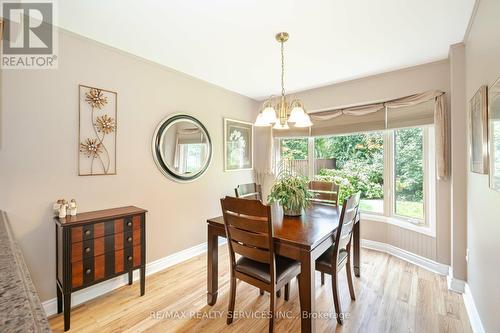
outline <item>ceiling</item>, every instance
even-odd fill
[[[289,91],[297,91],[447,58],[449,45],[462,41],[473,9],[474,0],[242,0],[173,0],[165,1],[143,0],[99,0],[69,1],[58,1],[59,25],[63,28],[153,61],[257,100],[280,93],[280,62],[279,45],[274,38],[275,32],[288,31],[291,37],[285,45],[285,88]]]

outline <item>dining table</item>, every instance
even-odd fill
[[[299,261],[301,265],[301,270],[299,287],[301,323],[301,332],[315,332],[315,273],[315,260],[329,248],[334,242],[334,236],[338,226],[342,207],[315,203],[304,210],[303,214],[299,216],[285,216],[280,206],[276,204],[272,205],[271,211],[274,233],[274,248],[276,254]],[[218,292],[218,255],[219,237],[226,238],[223,216],[207,219],[208,249],[207,258],[207,304],[212,305],[216,304]],[[353,230],[353,265],[355,277],[360,277],[360,219],[358,213]]]

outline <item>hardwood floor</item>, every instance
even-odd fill
[[[338,326],[335,318],[330,316],[334,313],[330,276],[326,277],[325,285],[321,286],[319,272],[316,276],[317,311],[322,315],[332,317],[327,319],[317,319],[317,332],[472,332],[461,295],[447,291],[446,277],[438,275],[389,255],[363,249],[361,270],[362,277],[354,279],[356,302],[350,300],[345,274],[340,274],[339,286],[343,311],[348,314],[344,326]],[[231,326],[226,325],[226,313],[228,302],[228,279],[229,265],[226,245],[219,249],[220,287],[218,301],[214,307],[206,305],[206,256],[202,255],[146,278],[146,295],[139,298],[139,283],[121,288],[108,294],[76,307],[72,311],[70,332],[256,332],[267,331],[268,318],[236,318]],[[299,305],[297,280],[293,279],[290,290],[290,300],[284,303],[283,296],[278,299],[277,310],[284,316],[275,320],[275,332],[300,332]],[[235,310],[243,315],[253,313],[262,316],[269,306],[269,294],[259,296],[259,289],[238,281]],[[50,318],[50,325],[54,332],[63,332],[63,319],[61,315]]]

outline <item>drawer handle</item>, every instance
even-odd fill
[[[132,226],[132,222],[130,220],[128,223],[127,221],[127,226],[130,227]]]
[[[132,237],[128,237],[127,240],[129,242],[133,241],[132,240]]]
[[[129,261],[133,260],[132,259],[132,256],[128,256],[127,259]]]
[[[90,268],[86,270],[86,274],[90,274],[91,273],[91,269]]]
[[[86,236],[90,235],[90,230],[85,230],[85,235],[88,235]]]
[[[90,248],[88,246],[86,249],[85,247],[85,252],[88,253],[90,252]]]

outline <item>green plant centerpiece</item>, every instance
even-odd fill
[[[300,175],[293,175],[286,173],[280,173],[277,180],[272,187],[267,201],[270,203],[278,202],[283,208],[284,214],[288,216],[299,216],[302,214],[302,210],[310,205],[309,199],[313,198],[313,194],[309,191],[308,184],[309,183],[308,178]]]

